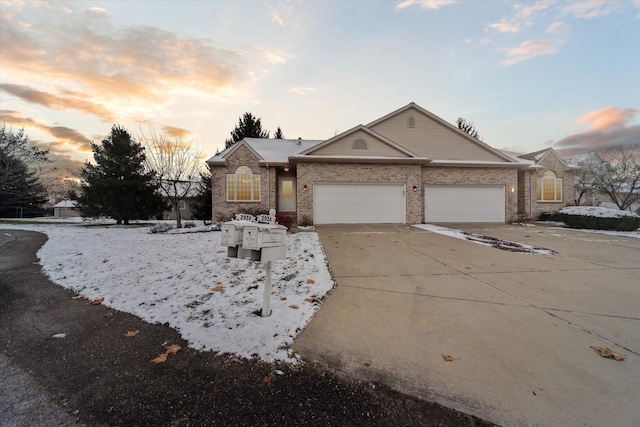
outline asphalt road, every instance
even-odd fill
[[[146,323],[131,315],[72,298],[75,294],[52,283],[42,273],[35,254],[47,237],[38,233],[1,229],[0,234],[0,426],[50,426],[65,425],[118,426],[284,425],[366,425],[479,426],[492,425],[479,419],[438,405],[401,394],[378,384],[353,379],[310,362],[296,366],[266,364],[213,353],[191,350],[175,331],[166,326]],[[149,363],[171,344],[179,344],[183,350],[169,356],[165,363]],[[126,331],[141,331],[134,337],[124,337]]]

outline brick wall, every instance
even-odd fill
[[[542,212],[547,212],[556,211],[565,206],[574,204],[574,186],[575,172],[572,170],[566,170],[566,166],[551,152],[542,158],[538,164],[546,168],[532,171],[529,174],[527,185],[529,190],[528,194],[529,218],[533,219],[537,219]],[[537,179],[542,177],[546,170],[551,170],[556,174],[556,178],[563,178],[563,202],[538,202],[536,189],[537,185]]]
[[[414,193],[411,189],[414,185],[421,189],[420,165],[390,164],[327,163],[298,163],[297,168],[297,202],[298,208],[297,217],[299,222],[306,218],[313,222],[313,182],[337,182],[341,183],[354,182],[404,183],[407,189],[406,206],[406,223],[421,223],[423,216],[423,207],[421,191]],[[304,191],[304,185],[307,185],[307,191]]]
[[[466,185],[505,185],[505,218],[507,222],[515,221],[517,217],[517,194],[518,182],[516,169],[478,168],[431,167],[425,166],[422,172],[423,185],[451,184]],[[471,211],[473,206],[468,206]],[[513,187],[514,192],[510,191]]]
[[[270,209],[275,207],[275,169],[263,167],[259,166],[257,157],[251,151],[242,145],[233,155],[228,158],[226,166],[211,166],[212,178],[212,190],[213,220],[215,221],[231,219],[234,214],[241,212],[256,212],[267,213]],[[253,174],[260,174],[261,177],[260,190],[261,201],[233,202],[226,202],[226,175],[230,173],[234,173],[239,166],[246,166],[250,168]]]

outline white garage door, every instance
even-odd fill
[[[315,183],[313,189],[313,208],[315,224],[342,224],[365,223],[405,223],[405,201],[404,184],[357,183]]]
[[[425,222],[505,222],[505,187],[501,185],[425,185]]]

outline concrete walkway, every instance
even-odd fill
[[[369,381],[384,383],[396,389],[464,411],[505,426],[640,426],[640,240],[539,226],[456,224],[454,228],[557,250],[558,255],[549,256],[512,253],[401,225],[324,226],[317,228],[338,286],[293,346],[303,356]],[[620,362],[600,357],[590,346],[608,347],[627,357]],[[442,355],[450,355],[456,360],[447,362]]]

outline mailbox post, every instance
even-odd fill
[[[237,215],[235,220],[229,221],[222,225],[221,245],[227,246],[228,257],[247,259],[253,261],[266,263],[265,284],[262,312],[262,317],[268,317],[271,313],[270,305],[271,283],[271,262],[275,260],[283,260],[286,256],[286,227],[276,224],[275,217],[275,210],[271,209],[270,215],[260,215],[256,218],[251,215],[241,214]]]

